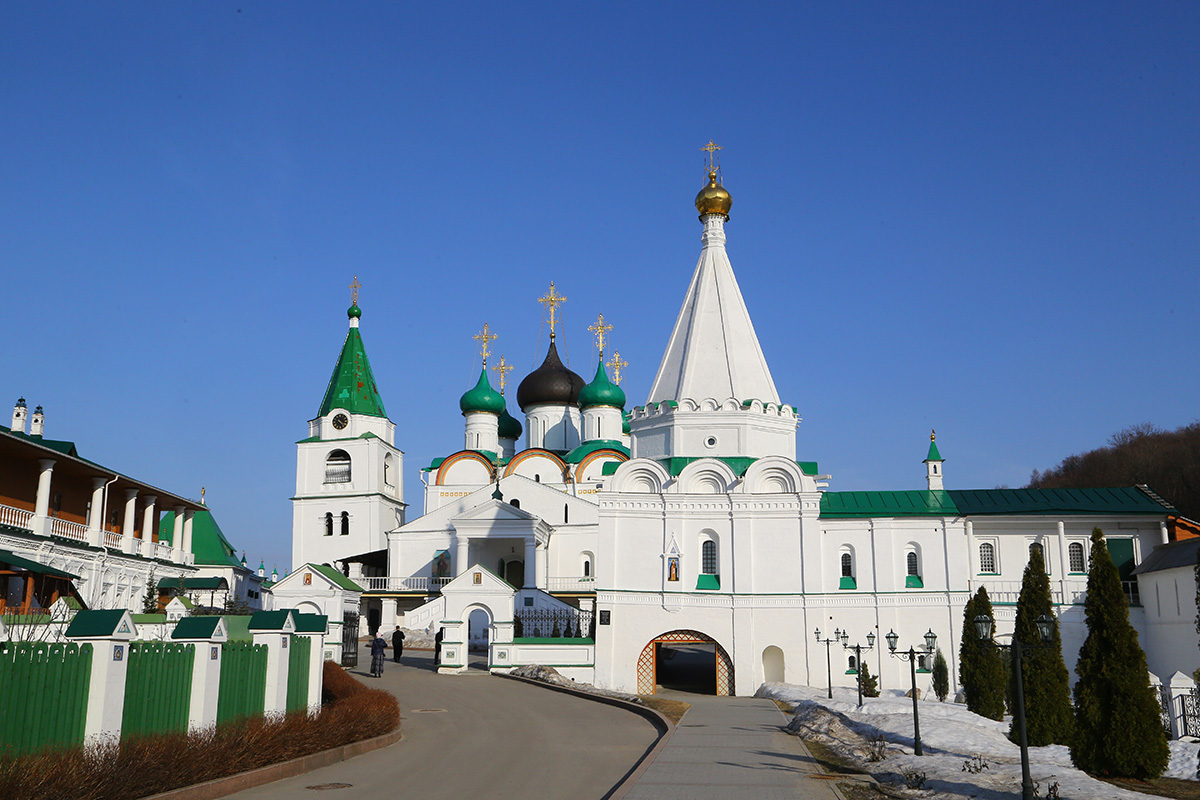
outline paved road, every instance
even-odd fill
[[[362,668],[353,670],[366,684],[390,690],[401,700],[404,741],[332,766],[232,795],[240,800],[288,800],[348,797],[384,798],[401,797],[428,800],[468,798],[570,800],[598,800],[625,776],[657,738],[656,728],[640,716],[626,710],[476,671],[458,677],[433,673],[431,652],[406,652],[401,666],[388,661],[382,680],[365,676],[371,658],[359,656]],[[333,783],[349,783],[353,788],[312,793],[304,787]]]
[[[808,800],[837,800],[840,796],[826,780],[807,776],[821,773],[821,767],[811,756],[801,741],[781,730],[786,719],[773,702],[762,698],[744,697],[725,698],[669,692],[665,695],[693,703],[669,741],[626,795],[626,800],[765,800],[804,798]]]

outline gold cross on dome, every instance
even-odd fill
[[[603,315],[599,314],[596,323],[588,327],[588,330],[594,333],[599,352],[602,360],[604,351],[606,338],[606,332],[611,331],[614,327],[610,324],[605,325]]]
[[[499,361],[499,364],[491,367],[491,370],[499,372],[499,387],[501,395],[504,395],[507,382],[506,374],[515,368],[506,362],[505,358],[502,354]]]
[[[349,286],[352,291],[352,305],[357,305],[357,301],[359,297],[359,290],[362,286],[358,280],[357,275],[355,275],[353,281]]]
[[[486,321],[481,332],[473,336],[474,339],[481,342],[480,354],[483,360],[483,364],[486,368],[488,357],[491,351],[490,346],[490,342],[496,340],[498,336],[490,332],[489,324]]]
[[[715,153],[724,147],[717,145],[710,139],[709,143],[700,149],[703,151],[707,151],[709,155],[709,162],[708,169],[710,172],[716,170],[716,162]]]
[[[550,317],[550,336],[552,340],[555,338],[556,316],[556,311],[557,307],[565,302],[567,298],[556,293],[555,285],[551,281],[549,291],[545,296],[538,298],[538,302],[548,306]]]
[[[621,372],[629,363],[620,358],[619,351],[614,350],[611,360],[606,364],[612,371],[614,382],[619,386],[621,382]]]

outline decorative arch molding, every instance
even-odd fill
[[[733,696],[734,676],[733,664],[726,650],[713,638],[696,630],[681,629],[662,634],[654,638],[643,648],[637,663],[637,693],[651,695],[655,693],[656,683],[656,664],[655,651],[657,643],[686,643],[713,644],[715,648],[716,692],[717,696]]]
[[[816,490],[815,482],[809,476],[805,476],[797,463],[781,456],[768,456],[755,460],[746,471],[741,484],[741,491],[753,494],[786,493],[796,493]]]
[[[569,482],[569,469],[566,463],[552,451],[539,448],[529,448],[516,455],[509,461],[504,470],[503,476],[507,477],[514,474],[518,466],[535,458],[546,458],[552,463],[553,468],[558,470],[558,476],[562,482]]]
[[[612,492],[659,494],[670,480],[670,476],[663,466],[656,462],[649,459],[632,459],[620,465],[614,474],[612,484]]]
[[[494,479],[494,465],[487,457],[476,451],[470,450],[464,450],[446,457],[438,468],[435,481],[436,485],[444,485],[450,469],[457,463],[464,461],[475,461],[481,464],[486,470],[489,477],[489,481]]]
[[[737,482],[737,476],[725,462],[715,459],[707,458],[692,462],[681,471],[677,481],[677,492],[689,494],[724,494]]]
[[[575,472],[577,479],[581,479],[586,474],[589,467],[596,462],[600,460],[613,460],[622,463],[629,460],[628,456],[621,452],[613,449],[600,449],[586,455],[579,463],[576,467]]]

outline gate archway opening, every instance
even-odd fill
[[[637,693],[649,695],[656,693],[659,686],[687,692],[733,696],[733,664],[724,648],[710,636],[694,630],[677,630],[657,636],[648,643],[640,654],[637,666]]]

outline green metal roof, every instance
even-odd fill
[[[352,326],[348,333],[319,410],[318,416],[324,416],[337,407],[352,413],[386,418],[386,412],[372,372],[358,328]]]
[[[171,639],[211,639],[220,621],[221,616],[201,616],[197,617],[185,617],[177,623],[172,633]]]
[[[488,379],[486,366],[482,368],[476,385],[461,396],[460,401],[460,410],[464,415],[473,412],[482,412],[500,415],[506,407],[504,398],[496,390],[492,388]]]
[[[626,400],[625,394],[619,386],[611,382],[606,371],[602,357],[598,364],[596,373],[592,381],[583,387],[580,391],[578,401],[581,408],[600,406],[610,406],[623,410]]]
[[[708,457],[673,457],[665,459],[658,459],[659,463],[664,466],[672,477],[677,477],[688,464]],[[740,477],[744,475],[749,466],[757,459],[752,457],[715,457],[716,459],[725,463]]]
[[[70,456],[79,457],[77,449],[73,442],[61,440],[54,440],[46,439],[41,436],[28,434],[23,432],[4,429],[0,429],[0,433],[32,442]]]
[[[958,511],[946,491],[895,491],[873,492],[858,491],[840,492],[826,492],[822,494],[820,515],[824,518],[920,516],[958,516]]]
[[[126,612],[124,609],[107,609],[105,610],[85,610],[77,612],[64,634],[68,638],[111,636],[115,631]]]
[[[328,615],[301,613],[294,613],[294,618],[296,622],[296,633],[323,633],[327,630],[328,624]]]
[[[259,611],[254,613],[250,618],[248,628],[251,631],[282,631],[285,625],[287,617],[291,611],[287,609],[272,611]]]
[[[249,630],[249,623],[252,617],[249,615],[222,615],[226,622],[227,630],[230,641],[252,641],[253,637]]]
[[[18,567],[36,573],[53,577],[77,580],[79,576],[37,562],[17,555],[7,550],[0,550],[0,563],[7,564],[11,567]]]
[[[1018,514],[1148,514],[1160,515],[1177,512],[1172,506],[1154,498],[1137,487],[1117,487],[1119,488],[951,490],[950,494],[961,515]]]
[[[228,588],[228,583],[223,577],[212,577],[182,578],[182,589],[187,590],[220,590]],[[158,589],[180,589],[181,579],[176,577],[167,577],[159,580]]]
[[[589,454],[598,450],[614,450],[628,457],[631,451],[623,443],[613,440],[593,440],[582,444],[573,449],[564,456],[564,460],[568,463],[578,463]]]
[[[815,476],[819,474],[818,462],[796,461],[803,474],[811,476]]]
[[[929,450],[927,456],[926,461],[944,461],[937,447],[935,440],[931,438]]]
[[[307,564],[305,566],[319,572],[342,588],[350,591],[363,592],[363,588],[334,568],[326,565]]]

